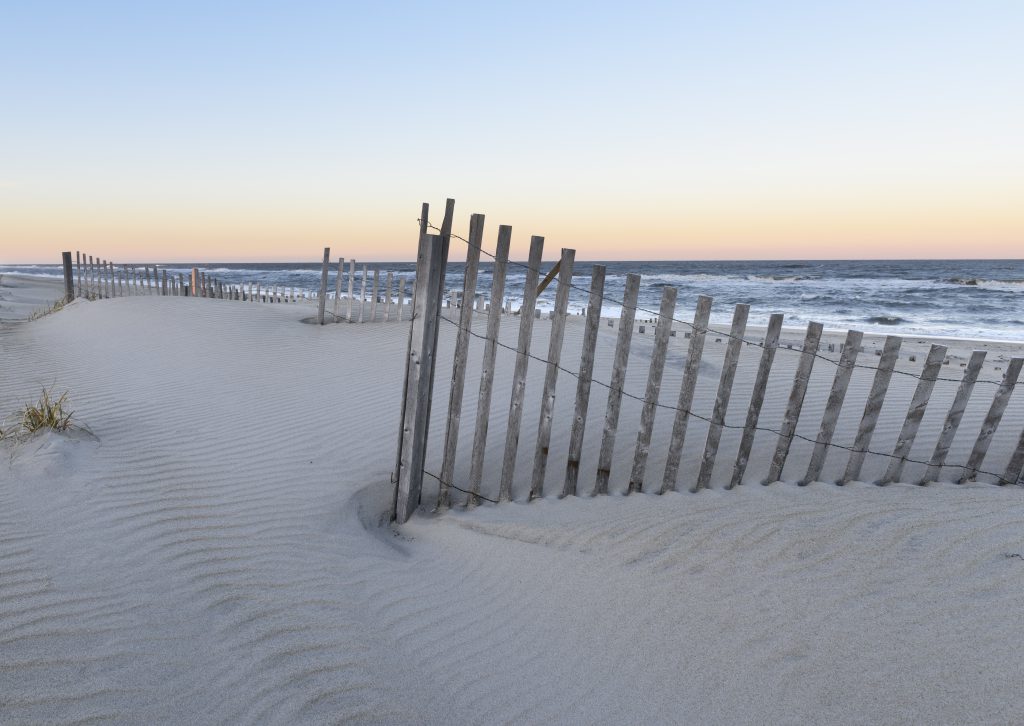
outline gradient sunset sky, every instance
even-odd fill
[[[545,235],[550,258],[562,246],[575,247],[580,259],[1019,258],[1024,246],[1024,1],[890,2],[457,3],[231,2],[8,2],[0,13],[0,262],[58,262],[61,249],[79,249],[121,262],[317,260],[326,244],[339,256],[373,261],[414,258],[419,204],[427,200],[438,215],[446,195],[456,198],[456,232],[465,233],[471,211],[487,214],[486,243],[492,248],[499,223],[513,225],[513,255],[524,258],[530,234]]]

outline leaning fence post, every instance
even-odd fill
[[[1001,484],[1017,484],[1024,470],[1024,430],[1022,430],[1015,450],[1000,483]]]
[[[698,376],[713,299],[704,295],[699,295],[692,324],[692,332],[675,412],[672,430],[660,494],[676,490],[679,468]]]
[[[574,413],[570,437],[568,458],[562,492],[562,496],[576,495],[580,463],[588,410],[597,338],[598,336],[606,269],[604,265],[593,265],[591,275],[591,284],[577,386]],[[492,296],[491,310],[500,309],[500,303],[496,305]]]
[[[818,480],[821,474],[835,430],[863,338],[863,332],[850,330],[847,334],[835,374],[831,391],[825,409],[819,431],[805,477],[800,484],[805,485]]]
[[[537,288],[544,238],[539,236],[532,236],[529,257],[524,286],[519,335],[510,404],[505,448],[499,490],[499,501],[512,500],[512,482],[515,468],[522,417],[522,411],[533,326],[537,294]]]
[[[964,482],[975,478],[977,471],[982,465],[992,438],[996,431],[1012,394],[1024,362],[1024,358],[1011,358],[979,433],[960,482]]]
[[[910,454],[919,427],[927,407],[933,389],[947,351],[946,346],[932,344],[921,375],[891,457],[889,465],[879,484],[886,484],[900,479],[906,459]]]
[[[398,489],[402,464],[402,452],[405,433],[406,417],[406,410],[409,393],[409,384],[413,367],[412,358],[414,325],[410,325],[407,341],[406,362],[402,388],[403,394],[401,399],[398,443],[392,481],[395,487],[394,497],[391,514],[391,518],[395,520],[397,511]],[[428,213],[429,209],[428,203],[423,202],[421,210],[417,257],[416,265],[419,271],[425,251]],[[355,269],[355,263],[352,259],[350,270],[347,321],[352,323],[352,288]]]
[[[768,477],[763,483],[768,484],[780,480],[792,441],[795,433],[807,388],[809,383],[823,328],[821,323],[811,322],[808,326],[789,399],[781,427],[775,452],[770,467]]]
[[[641,277],[630,272],[626,277],[626,281],[620,315],[619,328],[611,378],[609,385],[606,411],[602,434],[602,439],[593,495],[607,494],[623,391],[624,387]]]
[[[473,310],[463,305],[460,316],[453,361],[447,421],[444,441],[438,501],[437,507],[441,511],[449,506],[450,485],[453,479],[461,416],[472,316]],[[472,294],[476,287],[481,244],[483,236],[484,214],[472,214],[470,221],[463,289],[465,294]],[[377,273],[375,273],[374,287],[377,283]],[[390,272],[388,286],[390,289]]]
[[[879,361],[846,469],[838,484],[859,479],[864,459],[876,427],[902,342],[902,338],[890,335],[886,337],[881,357]]]
[[[572,278],[575,250],[562,248],[559,266],[558,285],[551,329],[540,415],[529,499],[542,497],[550,442],[558,373],[566,323],[568,301]],[[464,307],[472,307],[472,298],[464,299]]]
[[[433,292],[436,288],[438,278],[442,273],[442,239],[440,235],[424,235],[421,240],[417,264],[417,283],[421,288],[413,318],[413,342],[409,360],[409,372],[402,435],[400,442],[400,467],[397,478],[394,519],[400,524],[406,522],[418,506],[421,494],[429,426],[429,402],[435,366],[435,345],[438,329],[439,300]]]
[[[709,486],[714,467],[721,435],[724,425],[736,371],[741,353],[749,310],[749,305],[737,304],[735,310],[721,373],[719,386],[696,484],[690,490],[694,492]]]
[[[948,413],[935,448],[925,473],[919,483],[923,484],[930,481],[938,481],[942,469],[983,364],[986,354],[985,350],[977,350],[972,352],[956,395]]]
[[[494,372],[501,313],[492,306],[488,314],[477,407],[477,411],[471,457],[467,506],[476,506],[482,477],[484,456],[486,448],[492,397]],[[511,236],[511,227],[502,224],[499,229],[492,273],[491,296],[503,297]],[[405,278],[399,280],[399,296],[400,302]],[[401,319],[401,303],[399,309],[399,319]]]
[[[626,494],[636,491],[643,491],[644,478],[657,406],[659,400],[661,383],[678,290],[674,287],[664,287],[658,320],[655,330],[654,348],[652,354],[637,440],[632,470]]]
[[[764,339],[759,366],[755,379],[746,420],[731,480],[726,488],[730,489],[741,484],[748,462],[757,428],[760,413],[765,397],[771,369],[778,345],[784,315],[776,313],[771,315]]]
[[[318,324],[323,325],[324,323],[326,298],[327,298],[327,287],[329,275],[330,251],[330,247],[325,247],[324,251],[319,292],[317,319]]]

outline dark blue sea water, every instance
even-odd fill
[[[677,320],[691,320],[696,297],[701,293],[714,297],[713,322],[727,325],[734,304],[741,302],[751,304],[751,324],[765,323],[772,312],[782,312],[788,325],[801,325],[814,319],[829,328],[981,338],[1024,340],[1024,260],[906,261],[739,261],[607,262],[604,315],[617,316],[627,272],[642,274],[640,307],[656,314],[664,285],[678,287]],[[200,266],[226,283],[260,282],[264,287],[278,285],[311,291],[319,287],[319,263],[219,263]],[[576,263],[570,307],[576,313],[586,307],[592,262]],[[520,300],[526,271],[521,263],[510,263],[505,298]],[[60,277],[58,265],[0,265],[0,274],[7,272]],[[379,270],[412,279],[415,265],[411,263],[370,263],[370,273]],[[462,266],[453,263],[448,268],[447,287],[462,290]],[[491,285],[490,264],[483,263],[477,291],[486,294]],[[554,302],[554,284],[543,294],[539,307],[549,309]],[[187,275],[192,265],[164,265],[168,272]],[[331,270],[330,289],[334,290],[336,269]],[[343,289],[347,289],[347,271]]]

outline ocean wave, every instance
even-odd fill
[[[898,325],[910,322],[908,320],[898,316],[889,316],[882,315],[878,316],[872,316],[865,318],[865,322],[878,325],[887,325],[891,326]]]

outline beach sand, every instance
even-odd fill
[[[431,514],[427,508],[399,529],[383,523],[390,499],[408,323],[307,325],[310,307],[151,296],[76,303],[35,321],[13,323],[61,296],[59,285],[4,275],[0,294],[0,417],[33,399],[44,385],[68,392],[81,430],[0,444],[0,722],[375,723],[1015,723],[1023,711],[1024,489],[979,482],[954,484],[962,470],[949,465],[938,484],[873,486],[888,460],[868,455],[860,483],[799,486],[813,446],[794,440],[782,482],[760,487],[776,437],[758,433],[745,485],[726,492],[739,434],[729,428],[723,437],[711,490],[689,494],[708,426],[690,423],[678,493],[622,496],[632,464],[640,402],[624,401],[609,496],[559,499],[576,381],[560,375],[545,498],[526,505],[544,367],[531,361],[515,487],[516,503]],[[984,343],[988,358],[947,461],[964,464],[1006,363],[1024,344]],[[483,492],[497,494],[514,353],[500,349]],[[439,471],[454,327],[443,324],[427,470]],[[871,449],[891,452],[917,379],[895,374]],[[1024,424],[1024,394],[1014,395],[982,469],[1002,473]],[[798,353],[779,350],[760,423],[778,428]],[[480,363],[480,340],[471,347],[456,481],[467,476]],[[594,385],[580,477],[580,494],[590,495],[607,391]],[[957,386],[939,381],[911,456],[927,460]],[[798,433],[815,437],[835,368],[817,360]],[[711,413],[725,344],[709,335],[694,410]],[[851,443],[873,372],[857,369],[834,441]],[[743,350],[727,422],[743,423],[760,350]],[[668,409],[658,411],[646,482],[657,491],[672,423]],[[634,339],[626,390],[643,395],[654,328]],[[688,342],[677,325],[662,388],[662,401],[674,405]],[[608,381],[616,330],[602,322],[594,379]],[[951,339],[942,375],[957,379],[975,343]],[[919,373],[929,340],[908,337],[897,370]],[[563,365],[576,369],[584,320],[573,317],[567,328]],[[820,479],[832,481],[845,469],[846,453],[832,451]],[[881,338],[867,335],[860,362],[874,365]],[[504,317],[500,339],[514,346],[519,318]],[[549,322],[536,321],[534,351],[546,352]],[[925,467],[908,463],[903,480],[919,480]],[[786,329],[782,342],[799,345],[803,331]],[[845,333],[828,332],[823,342],[841,342]]]

